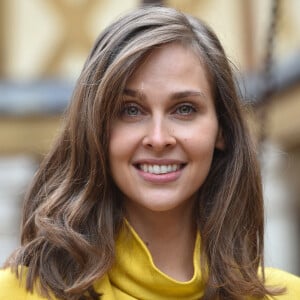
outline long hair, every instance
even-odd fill
[[[240,104],[229,64],[222,47],[214,33],[202,21],[169,8],[139,8],[124,16],[108,27],[99,37],[89,55],[76,85],[62,130],[51,150],[41,164],[25,200],[22,225],[21,247],[16,253],[12,265],[18,274],[22,274],[22,266],[26,266],[26,288],[32,291],[37,280],[40,291],[44,295],[54,294],[58,299],[77,300],[98,299],[99,295],[93,290],[93,282],[107,273],[113,263],[115,239],[122,223],[123,213],[120,193],[111,178],[108,161],[108,149],[111,123],[119,112],[122,101],[122,95],[129,77],[151,49],[166,43],[178,42],[196,52],[206,67],[213,93],[217,115],[225,143],[224,151],[216,150],[210,172],[204,184],[200,187],[196,212],[196,222],[201,234],[201,264],[206,285],[204,299],[242,299],[247,295],[262,297],[276,292],[267,289],[264,284],[264,276],[258,277],[258,266],[263,264],[263,209],[261,179],[254,148],[243,120]]]

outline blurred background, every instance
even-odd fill
[[[163,1],[119,0],[0,0],[0,246],[0,265],[18,244],[19,234],[20,214],[24,193],[43,156],[48,150],[52,140],[59,130],[61,117],[70,99],[72,89],[94,40],[102,29],[117,17],[130,10],[141,5],[161,5],[170,6],[199,17],[207,22],[216,32],[224,46],[226,53],[233,64],[242,98],[247,107],[247,116],[250,126],[259,145],[264,183],[266,214],[266,265],[280,268],[296,274],[300,275],[300,126],[300,0],[167,0]]]

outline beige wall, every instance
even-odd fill
[[[5,7],[6,23],[5,28],[5,48],[10,50],[6,53],[5,66],[6,76],[12,78],[33,79],[46,74],[49,61],[54,57],[56,52],[62,51],[63,40],[67,37],[69,45],[57,71],[57,75],[74,79],[78,74],[88,51],[96,37],[103,28],[119,15],[139,5],[140,0],[126,0],[122,1],[114,0],[107,1],[103,0],[62,0],[58,1],[46,0],[2,0],[1,5]],[[261,68],[265,52],[266,34],[269,24],[271,0],[200,0],[165,0],[166,4],[198,16],[207,22],[217,33],[223,44],[226,51],[233,62],[242,70]],[[279,21],[279,27],[275,52],[279,58],[300,47],[300,37],[299,33],[300,22],[296,12],[300,11],[300,2],[296,0],[281,1]]]
[[[128,0],[124,1],[112,0],[108,1],[94,0],[83,1],[77,0],[72,1],[62,0],[58,1],[48,0],[0,0],[6,4],[7,23],[6,26],[6,46],[9,50],[5,62],[5,74],[7,78],[31,80],[39,78],[40,76],[53,75],[57,75],[66,78],[73,79],[77,77],[89,50],[96,37],[103,28],[115,18],[126,11],[138,6],[139,0]]]

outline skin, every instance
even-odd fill
[[[215,110],[213,98],[206,71],[198,57],[192,50],[177,43],[170,43],[153,50],[133,74],[128,81],[124,95],[124,104],[119,116],[113,123],[109,148],[110,165],[113,178],[117,185],[124,195],[124,203],[128,220],[148,246],[155,264],[164,272],[174,278],[182,281],[189,280],[193,274],[192,260],[195,237],[195,228],[193,223],[192,213],[195,195],[205,180],[209,172],[215,148],[223,149],[224,145]],[[169,166],[176,165],[178,168],[164,174],[151,174],[148,169],[142,170],[143,166],[148,166],[161,165]]]

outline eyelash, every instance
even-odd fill
[[[120,114],[121,117],[128,118],[136,118],[144,114],[144,110],[138,104],[134,103],[125,103],[122,108]],[[181,118],[188,118],[198,111],[198,109],[193,104],[189,103],[180,103],[180,104],[176,106],[174,110],[172,110],[172,114],[176,114]],[[180,109],[184,109],[188,109],[188,112],[180,112]],[[131,109],[135,109],[135,113],[133,114],[128,111]]]
[[[123,106],[122,110],[121,111],[121,116],[126,117],[136,117],[142,114],[142,110],[139,105],[138,105],[134,103],[125,103]],[[129,113],[128,113],[130,108],[131,110],[132,108],[136,109],[137,113],[133,115]]]
[[[197,112],[197,110],[195,106],[193,104],[189,103],[183,103],[179,105],[175,108],[175,114],[176,112],[182,116],[186,116],[186,117],[191,115],[196,112]],[[179,112],[180,108],[181,109],[183,108],[187,108],[190,110],[187,112]]]

